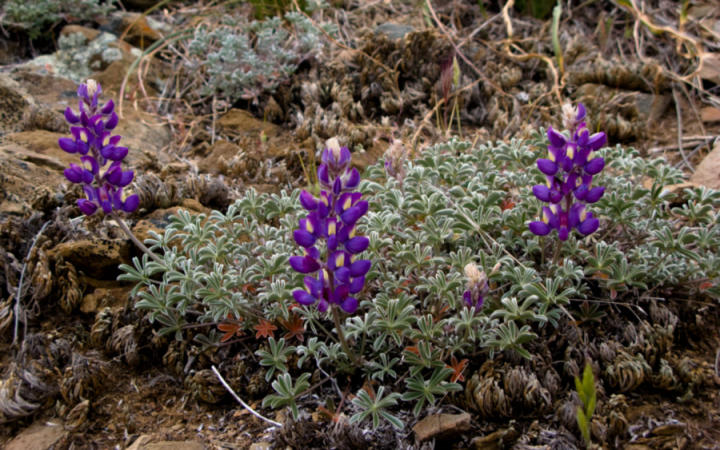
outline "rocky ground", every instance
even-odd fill
[[[562,421],[562,412],[548,411],[542,418],[465,416],[433,416],[439,423],[421,423],[398,435],[380,430],[369,441],[346,423],[329,424],[318,417],[294,424],[279,411],[273,418],[287,425],[274,431],[232,401],[209,369],[211,361],[248,350],[240,347],[210,355],[157,337],[142,313],[133,309],[129,286],[116,281],[119,265],[140,254],[112,220],[79,220],[75,201],[82,192],[68,185],[61,171],[77,159],[58,148],[57,140],[69,132],[62,111],[75,103],[76,83],[90,76],[100,81],[107,98],[115,98],[122,115],[118,130],[130,152],[127,161],[137,175],[134,188],[141,198],[140,209],[128,218],[135,233],[142,238],[164,226],[169,215],[181,208],[200,213],[225,208],[249,186],[268,193],[303,184],[303,165],[328,138],[336,136],[355,150],[354,159],[361,168],[375,162],[396,138],[415,154],[453,134],[474,142],[527,136],[536,125],[556,123],[562,101],[584,102],[612,144],[634,146],[650,157],[662,156],[688,173],[690,183],[720,188],[720,13],[712,2],[692,2],[682,31],[662,1],[651,2],[646,17],[611,2],[588,2],[568,10],[559,30],[564,53],[564,70],[559,70],[553,56],[548,20],[535,19],[513,9],[504,12],[491,2],[483,12],[471,1],[343,1],[314,19],[335,22],[340,32],[322,52],[307,61],[273,93],[234,103],[180,98],[164,89],[181,69],[173,55],[181,50],[163,46],[134,64],[143,51],[192,19],[202,5],[179,1],[152,11],[149,19],[128,11],[87,26],[72,24],[61,28],[57,46],[49,45],[45,54],[34,54],[21,33],[7,37],[0,59],[0,171],[0,446],[10,449],[45,448],[268,448],[272,444],[309,448],[315,447],[500,448],[568,448],[544,435],[547,422]],[[691,389],[670,394],[645,386],[613,394],[599,424],[621,437],[603,444],[611,448],[718,448],[720,416],[720,326],[717,305],[683,300],[671,305],[673,353],[684,362]],[[443,115],[442,71],[455,54],[462,70],[457,89],[463,128],[449,131],[437,123]],[[258,408],[268,387],[251,369],[246,377],[251,404]],[[652,35],[642,20],[667,28]],[[483,366],[478,375],[492,379],[494,368]]]

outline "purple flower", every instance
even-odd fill
[[[332,303],[350,314],[357,310],[358,300],[353,296],[363,289],[366,275],[371,266],[371,261],[357,258],[370,245],[367,237],[355,235],[355,224],[368,211],[368,202],[361,199],[363,194],[353,191],[360,183],[359,171],[350,167],[351,155],[347,147],[340,147],[336,139],[331,139],[321,157],[322,162],[317,172],[322,190],[317,197],[303,190],[299,198],[301,204],[308,214],[298,222],[298,229],[294,230],[293,237],[296,243],[305,250],[304,256],[291,256],[288,263],[296,271],[307,275],[304,279],[305,288],[293,291],[294,300],[303,305],[316,305],[324,313]]]
[[[69,107],[65,110],[64,117],[71,126],[70,130],[72,137],[63,137],[58,140],[59,147],[67,152],[80,154],[83,167],[73,164],[63,172],[70,183],[82,184],[86,197],[77,201],[78,207],[84,215],[91,215],[101,208],[105,214],[110,214],[115,210],[129,212],[136,210],[139,204],[139,197],[135,194],[126,197],[123,193],[123,188],[130,184],[134,176],[133,171],[123,171],[121,165],[128,152],[128,148],[117,146],[122,136],[110,134],[118,123],[118,117],[114,110],[114,104],[112,100],[101,106],[98,101],[102,91],[100,85],[93,80],[89,80],[84,84],[79,85],[77,93],[79,98],[78,115]]]
[[[591,187],[593,176],[601,172],[605,165],[605,160],[601,157],[589,159],[590,154],[604,145],[607,136],[602,132],[590,135],[585,123],[586,109],[580,103],[576,109],[567,104],[563,108],[563,122],[569,131],[570,138],[552,128],[548,128],[548,158],[537,159],[537,166],[546,177],[546,184],[533,186],[532,191],[536,198],[549,205],[542,208],[541,220],[530,222],[528,226],[531,232],[539,236],[548,235],[553,229],[557,230],[559,239],[565,241],[568,237],[573,228],[583,235],[589,235],[598,229],[599,221],[591,213],[586,211],[585,205],[597,202],[604,195],[605,188],[601,186]]]
[[[484,303],[484,299],[489,291],[489,287],[487,281],[487,276],[484,271],[479,270],[477,266],[473,263],[468,263],[464,268],[466,279],[466,289],[463,294],[463,302],[469,309],[474,307],[477,312],[481,309]]]

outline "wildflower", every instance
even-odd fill
[[[305,289],[294,290],[293,295],[298,303],[305,305],[317,304],[318,310],[325,312],[331,304],[338,304],[346,313],[354,313],[359,303],[353,295],[361,291],[364,285],[365,277],[371,266],[371,261],[357,258],[369,245],[369,238],[355,235],[355,224],[368,211],[368,201],[361,200],[362,194],[354,191],[361,181],[358,170],[350,167],[351,155],[348,148],[340,146],[336,139],[330,139],[321,157],[322,164],[318,168],[318,179],[323,189],[317,198],[305,190],[300,195],[300,203],[309,213],[298,221],[298,228],[293,233],[294,240],[303,249],[304,255],[290,257],[289,263],[295,271],[308,275],[304,277]]]
[[[387,175],[394,178],[402,184],[402,182],[405,176],[405,170],[404,163],[407,158],[407,151],[400,140],[395,139],[385,153],[384,157],[385,161],[384,165]]]
[[[535,197],[549,205],[542,208],[540,221],[534,221],[529,224],[530,231],[537,235],[542,236],[549,234],[553,229],[557,230],[559,239],[563,241],[567,239],[571,230],[575,229],[583,235],[589,235],[598,229],[599,221],[587,209],[586,205],[597,202],[604,193],[605,187],[601,186],[591,187],[592,178],[604,168],[605,162],[602,157],[590,158],[592,152],[602,147],[607,139],[605,133],[601,132],[590,135],[585,123],[586,110],[581,103],[576,109],[567,104],[563,108],[563,124],[569,129],[570,139],[550,127],[547,133],[549,141],[548,150],[548,158],[537,159],[537,166],[546,176],[546,185],[535,185],[532,189]]]
[[[468,263],[464,268],[464,272],[467,279],[466,285],[466,289],[463,294],[463,299],[465,303],[469,308],[474,307],[478,310],[483,306],[485,296],[489,291],[487,274],[483,271],[480,271],[474,263]]]
[[[82,184],[86,198],[79,199],[77,205],[84,215],[93,215],[99,207],[106,215],[116,210],[131,212],[138,208],[139,198],[135,194],[125,197],[122,190],[132,181],[134,175],[133,171],[122,171],[122,162],[128,152],[128,148],[117,145],[122,137],[111,133],[118,123],[118,117],[114,110],[114,104],[111,99],[103,105],[99,105],[99,98],[102,91],[101,86],[90,78],[85,84],[81,84],[78,89],[79,105],[77,114],[69,107],[65,110],[64,117],[71,126],[70,130],[72,137],[63,137],[58,140],[58,145],[66,152],[80,155],[81,165],[73,164],[63,172],[70,183]]]

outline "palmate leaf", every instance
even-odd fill
[[[296,401],[299,396],[310,387],[309,379],[311,374],[307,373],[301,374],[294,385],[290,374],[284,373],[279,376],[271,385],[277,393],[266,396],[263,402],[263,406],[269,405],[274,408],[278,408],[284,406],[289,406],[293,415],[293,419],[298,420],[299,412]]]
[[[220,338],[220,342],[223,343],[231,339],[235,336],[241,336],[243,333],[242,325],[243,317],[239,317],[236,319],[229,313],[224,321],[218,324],[217,328],[225,334]]]
[[[288,368],[286,364],[289,355],[293,353],[297,348],[294,346],[285,347],[285,339],[281,338],[277,341],[272,337],[268,338],[269,351],[262,349],[255,352],[255,354],[261,358],[260,363],[262,366],[269,367],[265,377],[266,381],[270,380],[276,370],[280,372],[287,372]]]
[[[387,408],[396,405],[398,400],[401,397],[399,393],[391,393],[383,398],[385,386],[380,386],[377,393],[369,392],[364,388],[358,391],[351,403],[362,410],[354,415],[350,418],[350,423],[358,423],[364,421],[370,415],[374,429],[378,428],[381,416],[397,429],[404,429],[404,424],[400,419],[385,410]]]
[[[291,314],[291,318],[286,321],[280,320],[281,325],[288,331],[284,336],[288,341],[293,338],[297,339],[300,343],[304,341],[304,336],[305,330],[304,323],[301,317],[295,314]]]
[[[253,326],[256,331],[256,336],[255,334],[256,339],[265,338],[274,338],[274,331],[277,330],[277,326],[274,325],[270,322],[264,319],[260,319],[260,321],[257,325]]]
[[[436,396],[442,396],[452,391],[458,391],[463,389],[459,384],[446,381],[453,373],[453,369],[443,366],[435,369],[429,380],[425,380],[421,373],[407,379],[406,382],[407,391],[402,396],[402,401],[415,401],[415,406],[413,410],[414,415],[419,415],[426,403],[434,405],[436,400]]]
[[[451,382],[456,383],[454,382],[461,381],[465,381],[465,377],[464,377],[463,373],[469,362],[468,358],[461,359],[463,360],[458,361],[455,356],[452,356],[451,361],[451,365],[447,366],[454,371],[451,378]]]

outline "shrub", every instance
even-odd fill
[[[2,20],[5,25],[18,27],[27,31],[30,38],[34,39],[38,37],[48,28],[62,21],[84,21],[107,15],[115,9],[114,0],[35,0],[31,1],[19,0],[7,0],[3,9],[4,16]]]
[[[536,235],[527,228],[541,206],[530,188],[545,181],[546,176],[534,167],[538,149],[547,145],[543,132],[531,140],[476,146],[455,140],[428,149],[405,167],[402,182],[385,174],[383,161],[369,168],[357,188],[369,202],[368,212],[356,225],[358,234],[369,237],[369,245],[360,257],[373,261],[362,292],[356,294],[359,306],[352,316],[343,316],[340,327],[349,350],[335,336],[332,317],[313,306],[300,306],[294,301],[292,291],[303,286],[303,275],[288,269],[288,260],[297,250],[292,231],[307,213],[299,201],[300,190],[262,195],[250,189],[224,213],[215,211],[208,216],[179,212],[162,235],[155,234],[148,242],[163,262],[135,258],[132,266],[124,265],[122,279],[135,282],[136,307],[147,311],[151,321],[158,322],[158,333],[184,340],[192,338],[207,349],[218,344],[220,334],[214,324],[230,319],[242,331],[255,330],[265,365],[274,369],[276,391],[266,403],[297,409],[296,396],[303,391],[310,373],[318,371],[333,379],[343,373],[354,373],[384,385],[374,400],[368,388],[357,392],[355,422],[371,417],[375,425],[381,418],[400,428],[402,424],[389,409],[405,408],[417,415],[461,388],[465,370],[501,352],[511,359],[531,358],[532,341],[579,311],[583,301],[634,303],[648,291],[656,298],[699,296],[720,299],[718,254],[720,192],[696,187],[673,195],[664,187],[682,181],[682,174],[660,160],[645,160],[634,149],[604,148],[595,152],[607,162],[604,172],[595,175],[595,181],[606,188],[604,197],[592,205],[600,226],[593,235],[570,234],[565,241]],[[268,322],[286,329],[284,339],[267,341]],[[561,256],[556,264],[549,256],[557,251]],[[300,356],[296,361],[287,357],[293,352]]]
[[[188,44],[190,62],[188,66],[190,73],[203,79],[201,96],[217,96],[231,103],[241,99],[252,100],[266,92],[272,93],[280,83],[288,79],[295,71],[301,61],[311,57],[322,48],[321,33],[304,14],[297,12],[286,12],[283,18],[290,25],[286,28],[283,19],[278,17],[271,17],[264,20],[247,22],[244,18],[228,15],[223,17],[218,24],[198,26]],[[325,31],[332,31],[332,26],[328,25]]]

